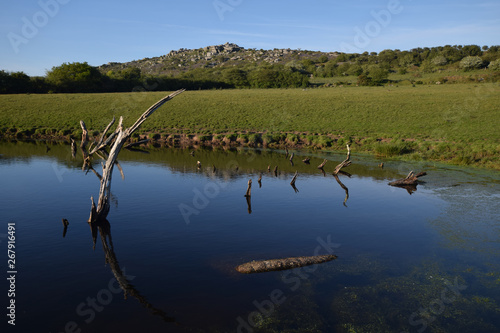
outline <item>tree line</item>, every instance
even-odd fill
[[[389,73],[405,74],[409,72],[429,73],[440,70],[454,69],[464,71],[486,68],[500,72],[500,46],[482,47],[476,45],[456,46],[447,45],[442,47],[418,48],[407,51],[394,50],[357,54],[340,53],[332,57],[324,54],[308,57],[305,50],[305,57],[294,59],[283,64],[255,63],[245,62],[235,66],[221,66],[209,68],[193,68],[175,76],[144,74],[139,67],[131,67],[105,72],[85,62],[65,63],[48,70],[45,77],[30,77],[22,72],[8,72],[0,69],[0,93],[78,93],[142,91],[173,90],[184,88],[191,90],[206,89],[243,88],[293,88],[309,86],[311,77],[331,78],[335,77],[356,76],[358,85],[379,85],[387,82]]]

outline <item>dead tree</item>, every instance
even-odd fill
[[[333,174],[336,175],[337,175],[342,168],[347,167],[350,165],[351,165],[350,156],[351,151],[350,150],[349,144],[347,144],[347,156],[345,160],[338,165],[336,167]]]
[[[247,193],[243,196],[247,197],[251,197],[251,191],[252,181],[250,178],[248,181],[248,186],[246,192]]]
[[[410,172],[405,178],[394,181],[389,183],[389,185],[394,186],[398,186],[417,185],[418,183],[418,178],[426,175],[426,172],[421,172],[415,175],[411,170]]]
[[[272,271],[284,270],[316,264],[327,262],[338,258],[334,255],[319,255],[317,256],[309,256],[295,257],[280,259],[274,259],[257,261],[253,261],[240,265],[236,267],[236,271],[246,274],[267,272]]]
[[[326,163],[327,163],[327,159],[324,159],[324,160],[317,168],[321,170],[322,170]]]
[[[185,89],[181,89],[161,99],[144,112],[130,128],[123,129],[123,117],[120,117],[118,125],[114,133],[104,142],[104,132],[96,147],[90,153],[95,153],[110,144],[110,151],[104,164],[102,178],[100,182],[99,198],[96,207],[93,197],[91,197],[92,205],[89,219],[89,223],[105,220],[110,208],[109,199],[110,201],[110,192],[113,169],[120,150],[133,133],[139,128],[154,111],[179,94],[185,91]],[[85,147],[88,137],[84,122],[80,122],[83,131],[82,136],[82,151],[85,151]],[[109,129],[114,122],[114,118],[106,128],[105,132]],[[90,155],[85,156],[84,152],[84,161],[88,160]]]

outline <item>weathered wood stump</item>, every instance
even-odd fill
[[[421,172],[415,175],[412,170],[405,178],[394,181],[389,183],[389,185],[394,186],[400,186],[417,185],[419,180],[418,179],[418,178],[426,175],[426,172]]]

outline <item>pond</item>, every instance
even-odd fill
[[[108,225],[92,229],[87,222],[91,205],[90,197],[98,198],[100,168],[98,160],[93,161],[96,173],[82,171],[82,157],[71,158],[70,145],[3,141],[0,145],[1,216],[0,244],[7,264],[8,224],[15,228],[15,295],[4,297],[4,307],[15,301],[15,331],[24,332],[400,332],[500,332],[500,174],[494,171],[448,166],[427,162],[383,161],[353,152],[351,165],[336,179],[332,174],[333,168],[345,158],[345,154],[296,150],[292,164],[284,151],[248,149],[216,150],[208,149],[148,148],[141,152],[121,151],[119,158],[124,178],[115,167]],[[234,267],[249,261],[314,255],[335,254],[337,259],[320,264],[287,270],[250,274],[240,274]],[[404,177],[412,170],[428,172],[416,188],[408,189],[389,186],[387,182]],[[249,200],[244,196],[249,178],[253,181]],[[328,160],[322,173],[317,167],[324,159]],[[295,189],[289,184],[296,171]],[[3,264],[5,276],[12,270]],[[6,326],[11,317],[3,315]],[[310,157],[310,165],[301,161]],[[70,224],[64,229],[62,219]]]

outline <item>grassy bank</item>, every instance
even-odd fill
[[[345,149],[345,143],[351,142],[355,150],[373,152],[382,156],[416,159],[431,159],[460,164],[469,164],[500,168],[500,141],[499,126],[500,85],[483,83],[479,84],[428,85],[379,87],[345,87],[313,89],[229,90],[189,91],[177,97],[157,111],[143,126],[139,134],[162,141],[174,143],[180,140],[189,140],[207,144],[287,145],[329,149]],[[3,137],[31,138],[80,136],[79,120],[84,120],[90,131],[96,134],[104,128],[112,117],[123,115],[125,127],[133,123],[144,110],[165,94],[161,92],[143,92],[139,93],[22,95],[0,95],[0,130]]]

